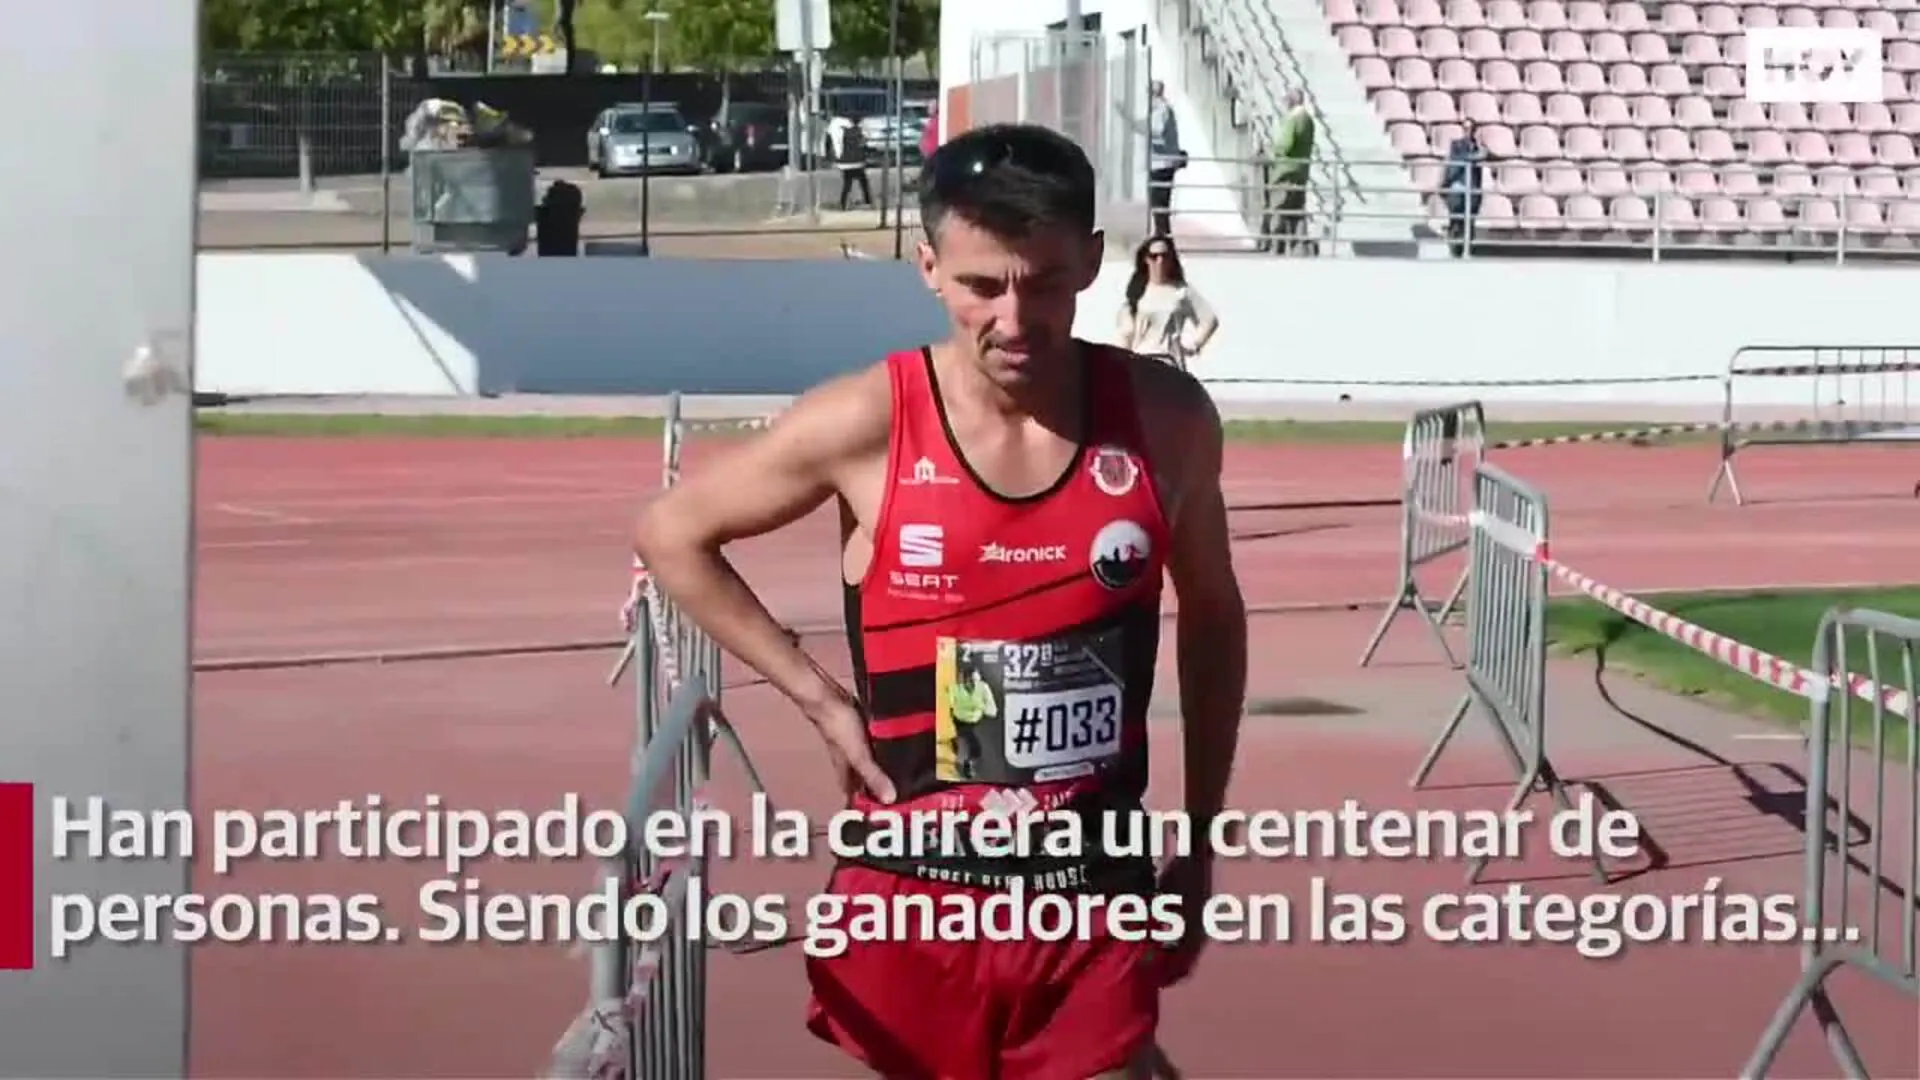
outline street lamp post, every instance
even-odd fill
[[[650,179],[652,168],[651,148],[652,100],[652,81],[654,70],[660,65],[661,27],[669,18],[669,13],[652,9],[642,16],[652,26],[652,53],[643,77],[642,94],[642,160],[640,202],[640,229],[639,252],[642,256],[650,255]]]

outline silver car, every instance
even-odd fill
[[[587,134],[588,165],[599,176],[650,174],[696,174],[705,170],[704,157],[693,129],[674,106],[657,104],[646,107],[635,105],[618,105],[601,112]]]

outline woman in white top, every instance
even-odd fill
[[[1159,358],[1185,371],[1191,358],[1198,354],[1218,329],[1219,319],[1198,291],[1188,285],[1172,238],[1160,234],[1149,238],[1136,250],[1134,271],[1128,284],[1118,320],[1119,346],[1139,354]]]

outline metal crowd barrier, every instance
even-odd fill
[[[1914,374],[1920,371],[1920,345],[1747,345],[1733,352],[1723,382],[1722,422],[1719,426],[1719,460],[1708,490],[1708,502],[1714,501],[1724,483],[1737,506],[1745,502],[1734,469],[1734,457],[1746,446],[1785,445],[1920,442],[1920,396],[1915,393]],[[1811,417],[1795,421],[1743,423],[1738,415],[1737,389],[1758,379],[1796,379],[1807,385]]]
[[[1468,511],[1471,505],[1473,470],[1485,454],[1485,416],[1480,402],[1472,401],[1419,411],[1410,420],[1403,444],[1403,484],[1397,592],[1362,652],[1360,667],[1368,666],[1397,617],[1406,610],[1420,613],[1450,665],[1459,666],[1441,627],[1460,602],[1470,576],[1465,568],[1438,608],[1421,593],[1418,570],[1469,547]]]
[[[1741,1076],[1747,1080],[1764,1079],[1802,1011],[1811,1006],[1835,1061],[1849,1078],[1867,1078],[1867,1068],[1826,988],[1830,976],[1850,967],[1904,994],[1920,998],[1920,784],[1920,712],[1916,711],[1920,621],[1873,611],[1835,609],[1824,617],[1815,642],[1812,671],[1826,685],[1858,684],[1850,658],[1850,631],[1863,637],[1868,690],[1820,696],[1811,702],[1805,819],[1805,880],[1799,915],[1804,927],[1858,927],[1859,941],[1829,940],[1824,933],[1803,945],[1801,974],[1763,1032]],[[1854,742],[1864,741],[1875,765],[1868,798],[1855,799]],[[1888,731],[1903,726],[1906,742],[1900,786],[1888,784]],[[1863,834],[1847,827],[1857,801],[1870,805]],[[1890,662],[1898,667],[1898,688],[1890,691],[1881,671]],[[1890,835],[1887,802],[1891,793],[1898,818]],[[1898,931],[1887,934],[1888,915]],[[1890,840],[1905,850],[1888,852]],[[1863,700],[1869,713],[1858,717]]]
[[[1467,690],[1415,771],[1410,786],[1421,788],[1471,710],[1478,706],[1517,773],[1517,782],[1505,809],[1516,812],[1536,791],[1549,795],[1563,811],[1573,808],[1564,785],[1549,759],[1546,746],[1546,636],[1548,505],[1543,493],[1490,463],[1480,461],[1475,468],[1466,593],[1468,653],[1465,667]],[[1477,884],[1489,860],[1479,857],[1468,867],[1467,884]],[[1595,854],[1595,873],[1604,881],[1605,866]]]

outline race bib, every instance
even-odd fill
[[[1117,628],[1093,633],[1075,633],[1038,641],[991,641],[939,638],[936,666],[936,777],[945,782],[1022,786],[1091,775],[1120,752],[1124,687],[1120,673],[1121,633]]]

